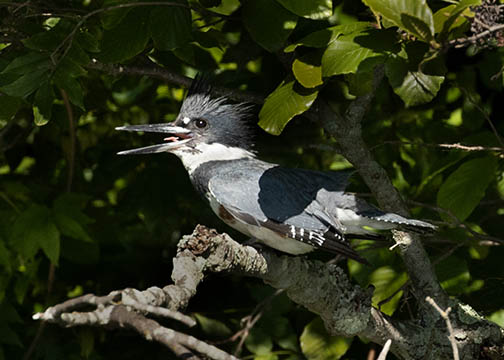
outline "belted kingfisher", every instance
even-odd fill
[[[378,237],[374,230],[401,229],[418,232],[432,232],[436,227],[424,221],[409,219],[393,213],[386,213],[345,191],[351,172],[326,172],[284,167],[257,159],[250,146],[251,126],[246,122],[251,108],[243,104],[230,104],[225,97],[212,97],[210,86],[201,78],[194,81],[174,123],[122,126],[116,130],[151,132],[165,134],[164,143],[120,152],[120,155],[169,152],[179,157],[187,171],[194,186],[208,201],[215,214],[229,226],[275,249],[294,255],[307,253],[318,248],[366,263],[365,259],[350,247],[348,239],[353,238],[366,239]]]

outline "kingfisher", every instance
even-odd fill
[[[289,168],[260,160],[252,149],[252,127],[249,122],[250,106],[242,103],[233,104],[225,97],[212,96],[211,86],[204,79],[195,78],[175,120],[171,123],[136,125],[117,127],[115,130],[156,133],[163,134],[163,143],[119,152],[120,155],[161,153],[166,152],[176,155],[182,162],[194,187],[208,202],[214,213],[227,225],[271,248],[293,255],[307,254],[317,248],[364,263],[368,262],[351,247],[349,239],[373,239],[384,237],[380,233],[394,229],[424,233],[432,232],[437,227],[427,222],[403,217],[397,214],[384,212],[353,194],[345,192],[352,172],[344,171],[319,171],[297,168]]]

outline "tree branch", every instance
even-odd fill
[[[236,359],[231,355],[187,335],[162,326],[146,316],[159,313],[150,314],[149,309],[164,306],[173,310],[182,310],[196,292],[196,288],[207,273],[236,273],[259,278],[275,288],[284,290],[292,300],[321,316],[330,335],[361,336],[383,345],[389,338],[392,342],[390,350],[402,359],[433,359],[446,358],[446,354],[451,354],[451,348],[444,327],[435,326],[440,317],[438,312],[435,321],[419,326],[415,321],[394,320],[371,306],[372,288],[365,290],[351,283],[344,271],[338,266],[310,260],[303,257],[280,256],[269,250],[258,251],[254,248],[238,244],[226,234],[220,234],[203,226],[198,226],[193,233],[180,240],[172,274],[173,284],[161,289],[152,287],[144,291],[129,289],[113,292],[106,296],[99,297],[91,294],[76,298],[47,309],[44,313],[35,314],[34,318],[66,326],[87,325],[125,327],[135,330],[148,340],[159,341],[180,356],[190,350],[217,359]],[[483,338],[488,348],[497,351],[503,347],[504,333],[497,325],[487,322],[467,306],[455,304],[452,321],[453,329],[459,350],[467,358],[477,358]]]
[[[193,79],[168,70],[160,66],[153,63],[145,66],[133,66],[105,64],[100,62],[93,58],[91,62],[86,66],[88,69],[92,69],[102,71],[112,75],[128,75],[147,76],[160,79],[169,83],[189,88],[193,80]],[[257,104],[261,104],[265,101],[263,96],[249,91],[243,91],[216,86],[212,86],[212,92],[218,96],[225,96],[230,99],[235,101],[252,103]]]
[[[394,212],[404,216],[409,216],[409,210],[397,191],[393,186],[386,172],[373,158],[372,154],[363,140],[361,122],[384,75],[384,67],[376,67],[375,72],[373,90],[369,93],[358,98],[349,105],[344,116],[333,111],[327,103],[320,101],[319,106],[319,119],[325,130],[338,141],[342,154],[357,169],[377,200],[381,208],[387,211]],[[399,246],[400,252],[413,286],[413,292],[421,304],[425,304],[425,298],[430,295],[439,303],[447,306],[448,298],[442,289],[433,271],[428,257],[417,235],[398,231],[394,231],[394,239]],[[424,309],[428,309],[427,313],[433,313],[433,308],[423,305]]]

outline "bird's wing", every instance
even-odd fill
[[[247,168],[239,168],[217,174],[210,179],[208,188],[214,198],[221,205],[234,217],[238,220],[249,225],[264,227],[284,237],[294,239],[318,248],[331,252],[341,254],[359,261],[366,262],[348,244],[344,238],[340,224],[334,222],[324,211],[316,200],[316,196],[322,182],[314,175],[323,173],[277,167],[272,167],[265,169],[252,166]],[[335,173],[330,180],[335,189],[343,189],[346,184],[347,175]]]

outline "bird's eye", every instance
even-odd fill
[[[196,127],[201,128],[205,128],[207,125],[207,121],[203,119],[194,119]]]

